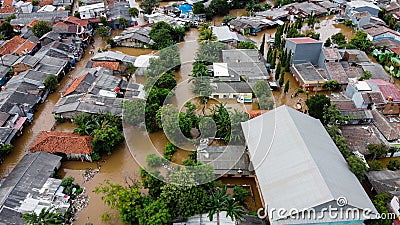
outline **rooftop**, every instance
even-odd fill
[[[48,131],[42,131],[31,146],[28,148],[32,152],[46,152],[50,153],[83,154],[90,154],[92,151],[91,141],[94,139],[90,136],[82,136],[78,134],[68,133],[70,132]]]
[[[11,54],[15,52],[26,40],[27,39],[24,39],[19,36],[14,36],[13,38],[5,42],[0,48],[0,54],[2,55]]]
[[[391,141],[395,141],[399,139],[400,137],[400,135],[399,130],[394,127],[390,123],[378,110],[375,109],[371,111],[374,119],[374,124],[386,139],[386,140]]]
[[[339,62],[326,62],[325,65],[328,72],[330,76],[331,80],[337,80],[339,84],[347,84],[348,82],[348,77],[346,72],[342,66]]]
[[[396,196],[399,196],[400,194],[399,188],[400,184],[400,170],[394,171],[389,170],[385,169],[387,170],[375,171],[370,171],[366,174],[370,183],[371,183],[373,187],[379,194],[381,193],[385,193]]]
[[[320,83],[321,85],[326,81],[311,63],[303,63],[301,64],[293,64],[292,66],[294,69],[296,74],[300,76],[306,85],[307,84],[313,84]]]
[[[394,101],[400,101],[400,92],[397,87],[393,84],[383,80],[377,79],[369,79],[371,80],[367,80],[368,84],[372,86],[372,87],[377,86],[382,94],[386,100],[391,99]]]
[[[369,143],[373,143],[378,144],[383,143],[379,138],[379,132],[375,126],[373,125],[348,125],[346,126],[342,126],[341,128],[342,134],[345,139],[347,144],[351,151],[357,151],[365,155],[370,154],[369,150],[368,150],[367,146]]]
[[[347,5],[352,8],[356,8],[367,7],[373,8],[379,10],[380,10],[380,8],[371,2],[367,1],[358,0],[356,1],[347,2]]]
[[[92,68],[99,67],[101,67],[115,71],[118,71],[119,69],[119,62],[100,61],[94,61],[92,64]]]
[[[320,41],[313,39],[309,37],[298,37],[296,38],[286,38],[286,40],[288,40],[297,44],[301,44],[316,43],[321,43]]]
[[[342,58],[342,57],[339,52],[338,49],[334,48],[323,48],[323,52],[325,56],[326,60],[341,60]]]

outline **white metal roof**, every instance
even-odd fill
[[[226,63],[213,63],[213,69],[215,78],[216,77],[229,77],[228,64]]]
[[[354,84],[357,90],[360,91],[370,91],[372,90],[368,83],[365,81],[359,81]]]
[[[80,12],[88,11],[91,10],[96,9],[103,8],[105,7],[103,1],[102,3],[90,4],[91,5],[80,6],[78,10]]]
[[[251,159],[256,173],[264,202],[269,209],[273,208],[290,210],[294,208],[300,210],[314,208],[321,210],[321,207],[331,205],[337,208],[336,200],[341,197],[345,197],[352,208],[361,209],[370,209],[376,214],[376,210],[368,196],[354,174],[348,169],[348,165],[320,121],[286,106],[282,106],[259,116],[242,124]],[[272,224],[296,224],[312,223],[309,221],[304,221],[280,219],[276,211],[269,217]],[[323,222],[336,222],[341,220],[324,217]],[[313,222],[322,222],[313,220]]]
[[[222,41],[220,42],[229,41],[239,41],[238,37],[236,33],[231,31],[228,26],[221,26],[219,27],[213,26],[211,27],[212,31],[217,38],[217,41]]]
[[[347,2],[347,5],[353,8],[368,7],[373,8],[379,10],[381,9],[373,3],[371,2],[359,0],[357,1],[353,1]]]
[[[134,63],[134,66],[138,68],[146,68],[148,67],[150,63],[150,59],[153,58],[157,58],[159,57],[152,54],[147,54],[149,55],[141,55],[137,57]]]

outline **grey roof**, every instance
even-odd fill
[[[37,19],[37,20],[49,22],[51,24],[53,24],[57,22],[62,20],[64,18],[68,17],[68,15],[69,11],[65,10],[64,11],[60,11],[33,13],[23,13],[17,14],[17,18],[10,21],[11,25],[23,25],[23,26],[28,24],[34,20]]]
[[[120,35],[113,38],[114,41],[118,42],[123,41],[127,39],[131,39],[139,41],[143,43],[152,45],[154,42],[151,38],[149,34],[151,30],[151,28],[146,26],[144,27],[140,27],[135,29],[129,30],[124,30]]]
[[[386,139],[386,140],[390,141],[394,141],[399,139],[400,138],[400,134],[399,130],[392,126],[386,118],[376,109],[372,110],[372,112],[374,120],[374,124]]]
[[[34,195],[38,193],[34,189],[40,189],[50,176],[51,177],[61,164],[61,157],[49,153],[41,152],[36,153],[29,153],[24,156],[8,176],[0,188],[0,223],[11,225],[17,225],[26,224],[22,218],[21,213],[14,211],[29,194]]]
[[[293,64],[292,67],[296,69],[295,70],[296,74],[299,74],[306,82],[309,81],[324,81],[324,79],[321,75],[315,68],[311,63],[304,63],[300,64]],[[321,83],[322,85],[322,82]]]
[[[313,14],[311,13],[320,14],[326,14],[328,11],[324,8],[320,6],[310,2],[303,2],[299,3],[294,3],[288,6],[291,6],[299,10],[304,12],[309,15]]]
[[[73,1],[74,0],[53,0],[53,4],[51,5],[58,6],[63,6],[72,5]]]
[[[369,59],[367,54],[363,51],[362,51],[355,49],[338,49],[339,52],[342,57],[346,60],[351,63],[357,63],[370,62],[370,59]],[[345,53],[349,54],[351,56],[355,56],[350,58],[345,58]]]
[[[93,61],[117,61],[127,63],[134,63],[137,57],[124,54],[119,52],[107,51],[105,52],[103,52],[95,54],[91,59]]]
[[[225,175],[223,174],[231,175],[235,175],[240,173],[237,171],[241,170],[242,172],[240,174],[247,175],[252,174],[253,169],[250,163],[249,157],[247,152],[245,146],[239,146],[230,145],[226,146],[208,146],[207,148],[197,151],[197,160],[204,164],[211,164],[214,170],[214,174],[219,175]]]
[[[2,61],[3,65],[11,67],[20,57],[20,56],[13,55],[9,54],[2,56]]]
[[[210,84],[212,85],[210,86],[214,87],[213,93],[252,93],[253,91],[254,83],[240,82],[215,82]]]
[[[25,55],[21,57],[12,65],[14,66],[20,63],[22,63],[31,67],[32,68],[34,67],[39,63],[40,59],[40,58],[33,56],[29,55]]]
[[[273,21],[263,20],[259,19],[261,18],[251,17],[239,17],[237,18],[232,20],[228,22],[228,25],[232,26],[236,28],[245,29],[249,29],[251,28],[256,29],[260,29],[268,26],[272,26],[276,24],[277,23]]]
[[[0,65],[0,78],[2,78],[7,75],[10,70],[10,68],[6,66]]]
[[[383,170],[379,171],[368,171],[367,176],[369,181],[372,185],[375,190],[376,191],[380,194],[381,193],[386,193],[391,195],[398,196],[400,195],[399,185],[400,181],[400,170],[395,171],[387,170]]]
[[[280,17],[285,17],[289,15],[289,11],[282,9],[278,8],[276,9],[270,10],[258,12],[253,13],[257,16],[269,18],[274,20],[277,19],[282,18]]]
[[[349,169],[347,163],[323,126],[320,121],[286,106],[281,106],[271,111],[266,113],[241,124],[243,129],[250,154],[250,158],[256,173],[264,202],[268,208],[283,209],[289,210],[294,208],[299,210],[330,206],[337,207],[336,200],[345,195],[349,207],[361,210],[368,208],[372,210],[372,217],[378,213],[356,177]],[[339,218],[333,219],[326,214],[321,220],[301,220],[280,219],[276,211],[270,215],[270,221],[272,225],[279,224],[294,224],[332,222],[340,222]]]
[[[362,154],[366,155],[370,154],[369,150],[368,150],[367,146],[369,143],[373,143],[377,144],[384,143],[380,140],[379,136],[379,132],[375,126],[373,125],[346,125],[348,126],[343,126],[340,128],[342,132],[342,135],[345,139],[348,146],[351,151],[357,151],[361,153]]]
[[[45,55],[40,61],[40,64],[53,65],[53,66],[66,67],[66,66],[68,63],[68,61],[64,59],[58,58],[53,57]]]
[[[362,63],[360,64],[363,70],[363,71],[367,71],[371,72],[372,76],[372,79],[381,79],[386,81],[390,81],[390,77],[386,72],[382,66],[380,64],[374,63],[370,62],[372,63]]]
[[[43,72],[48,74],[52,74],[58,76],[64,68],[61,66],[57,66],[45,64],[41,64],[41,63],[34,69],[37,71]]]
[[[128,21],[131,20],[131,16],[129,14],[129,9],[130,7],[129,2],[113,2],[113,4],[111,4],[108,6],[107,7],[107,17],[110,18],[116,19],[120,18],[124,18],[128,20]]]
[[[226,211],[221,211],[219,215],[220,217],[220,225],[266,225],[266,224],[265,220],[261,219],[256,216],[246,215],[240,220],[242,221],[234,221],[229,217],[226,215]],[[212,225],[216,224],[215,220],[216,216],[217,217],[216,212],[213,217],[214,219],[213,221],[210,221],[208,214],[204,214],[192,216],[181,221],[179,221],[173,222],[173,225]]]
[[[15,134],[15,129],[7,127],[0,127],[0,144],[9,144],[11,140]]]
[[[331,78],[329,79],[338,81],[339,84],[347,84],[348,82],[348,77],[346,72],[342,66],[339,62],[327,62],[325,63],[326,69],[330,77]]]
[[[28,70],[19,74],[18,76],[27,79],[43,83],[45,79],[49,76],[49,74],[38,71],[32,70]]]
[[[7,90],[5,91],[1,91],[0,94],[0,111],[5,112],[10,112],[16,104],[27,105],[26,109],[27,108],[31,107],[39,102],[41,98],[37,96],[26,93],[28,92],[23,93],[18,91]]]

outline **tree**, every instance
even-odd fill
[[[133,99],[131,100],[124,100],[122,103],[122,108],[124,109],[123,113],[123,117],[124,121],[130,124],[134,125],[138,125],[144,122],[145,120],[145,113],[146,103],[144,100],[140,99]]]
[[[372,155],[372,160],[373,162],[376,158],[380,158],[383,157],[387,155],[389,151],[389,147],[387,145],[380,143],[381,144],[369,143],[367,146],[368,149],[370,154]]]
[[[130,8],[128,11],[129,15],[133,17],[138,17],[139,13],[139,10],[136,8]]]
[[[331,125],[329,126],[338,125],[345,125],[349,118],[341,115],[340,111],[336,108],[336,104],[332,104],[331,106],[325,105],[324,106],[322,116],[322,120],[321,122],[325,125]]]
[[[140,4],[140,8],[142,9],[144,14],[152,14],[150,13],[154,10],[153,9],[159,6],[159,4],[157,0],[142,0]]]
[[[55,75],[48,75],[44,81],[44,85],[46,88],[47,89],[51,92],[53,92],[57,89],[59,85],[58,81],[58,77]]]
[[[285,84],[284,89],[284,93],[286,94],[289,90],[289,79],[288,79]]]
[[[332,91],[341,89],[340,88],[340,85],[337,80],[331,80],[329,81],[325,81],[327,82],[323,83],[322,87],[328,91]]]
[[[80,18],[80,14],[77,10],[76,12],[74,12],[73,16],[77,18]]]
[[[357,178],[361,181],[363,180],[368,169],[365,163],[358,157],[354,155],[353,155],[349,157],[348,156],[347,160],[350,167],[350,170],[355,174]]]
[[[97,32],[102,39],[103,39],[108,36],[109,32],[109,31],[106,27],[102,26],[98,27],[96,30],[96,34]]]
[[[4,21],[5,22],[11,22],[12,19],[16,19],[16,15],[15,14],[11,14],[5,18]]]
[[[149,35],[155,43],[152,47],[152,48],[159,49],[165,48],[174,44],[182,40],[185,34],[185,30],[183,28],[179,27],[175,28],[173,27],[169,24],[163,21],[162,21],[155,23],[152,27],[150,32]]]
[[[317,94],[306,100],[306,104],[308,108],[309,115],[317,119],[323,120],[323,111],[326,104],[328,107],[331,106],[330,99],[325,95],[321,94]]]
[[[351,39],[349,43],[353,45],[358,49],[362,51],[365,51],[368,55],[372,50],[373,46],[373,42],[372,41],[368,39],[368,37],[367,33],[362,30],[358,30],[360,31],[357,31],[355,36]]]
[[[40,21],[33,25],[32,30],[33,34],[38,37],[40,38],[45,34],[51,31],[52,29],[52,28],[47,22],[43,21]]]
[[[364,72],[363,70],[363,75],[357,80],[361,81],[370,79],[372,77],[372,73],[369,71],[365,70]]]
[[[195,2],[193,5],[193,13],[196,14],[201,14],[205,13],[205,7],[203,3],[201,2]]]
[[[50,224],[55,225],[63,225],[64,223],[64,219],[63,215],[59,212],[54,212],[54,208],[48,208],[44,207],[38,215],[34,212],[30,213],[26,213],[22,216],[25,221],[26,221],[28,225],[46,225]]]
[[[274,69],[276,64],[276,57],[277,51],[274,50],[271,58],[270,67],[272,69]]]
[[[388,209],[387,208],[386,209],[387,201],[392,198],[387,194],[385,193],[380,194],[376,195],[372,201],[379,214],[381,215],[381,218],[379,219],[369,220],[365,221],[365,224],[368,225],[390,225],[393,223],[391,219],[388,218],[390,218]]]
[[[338,33],[331,36],[332,43],[333,42],[335,44],[339,45],[339,46],[348,43],[346,42],[346,38],[342,33]]]
[[[257,81],[254,86],[253,91],[256,96],[257,97],[261,97],[263,95],[267,95],[265,96],[270,97],[271,95],[270,87],[269,86],[266,82],[267,81],[259,80],[261,81]]]
[[[9,39],[11,39],[15,34],[13,26],[10,24],[11,23],[6,21],[4,22],[0,25],[0,31],[4,38],[8,40]]]
[[[324,46],[325,47],[330,47],[332,44],[332,42],[330,38],[329,38],[325,41]]]
[[[269,110],[273,109],[274,103],[273,99],[270,97],[265,96],[267,95],[262,95],[262,96],[258,98],[258,105],[260,110]]]
[[[286,72],[282,71],[280,76],[279,79],[279,84],[281,87],[284,83],[284,77],[285,73]]]
[[[119,144],[123,142],[124,138],[120,131],[116,127],[110,126],[104,126],[100,129],[98,129],[94,130],[94,137],[92,143],[92,148],[96,151],[100,153],[102,152],[106,153],[110,155],[115,147]]]
[[[168,142],[165,147],[164,154],[164,158],[170,161],[171,161],[171,158],[173,154],[177,151],[177,147],[173,144],[170,142]]]
[[[264,56],[265,48],[265,35],[264,33],[262,40],[262,44],[261,42],[260,49],[259,50],[260,54]]]
[[[250,196],[250,192],[246,190],[246,189],[241,186],[234,186],[233,191],[234,191],[233,198],[240,204],[244,204],[245,201],[248,196]]]
[[[256,46],[253,42],[247,41],[242,41],[244,42],[240,42],[237,47],[239,49],[255,49],[256,47]]]
[[[280,72],[281,74],[281,70],[282,64],[281,66],[281,61],[279,61],[277,67],[275,71],[275,79],[278,80],[279,78]]]
[[[122,27],[123,30],[127,25],[128,27],[128,22],[126,18],[122,17],[118,18],[119,25],[120,24]]]
[[[237,222],[242,220],[245,214],[245,212],[243,206],[239,205],[239,204],[236,200],[232,198],[228,198],[227,200],[227,204],[225,208],[227,214],[226,216],[231,218],[232,221],[237,221]]]
[[[38,0],[32,0],[32,4],[33,6],[37,6],[39,2]]]
[[[215,36],[210,28],[206,28],[208,29],[205,29],[201,31],[199,36],[199,40],[203,42],[214,41],[218,38]]]
[[[233,144],[240,145],[244,145],[245,141],[244,134],[241,125],[242,122],[247,122],[245,121],[249,120],[249,115],[246,113],[239,111],[236,109],[232,112],[230,112],[231,124],[231,131],[228,140],[228,137],[226,137],[225,142],[231,141],[230,142]]]
[[[214,191],[209,195],[208,208],[209,212],[208,216],[211,222],[213,219],[213,217],[216,212],[217,215],[217,225],[220,225],[220,221],[219,214],[220,212],[225,210],[228,203],[228,200],[229,198],[227,194],[227,189],[225,185],[224,185],[222,189],[217,189]]]
[[[157,201],[153,201],[145,206],[143,210],[139,210],[139,224],[142,225],[161,225],[170,224],[172,219],[171,215],[170,215],[168,207],[166,203],[160,200],[155,200]]]
[[[208,8],[210,11],[210,9],[212,10],[214,15],[224,16],[228,14],[229,12],[229,5],[227,1],[225,0],[212,0]]]

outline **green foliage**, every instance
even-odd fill
[[[7,39],[7,40],[12,38],[15,34],[13,26],[10,24],[11,23],[6,21],[4,22],[0,25],[0,31],[3,37],[3,39]]]
[[[323,106],[322,118],[321,122],[325,125],[331,125],[329,126],[336,125],[344,125],[349,118],[342,116],[340,112],[336,107],[336,104],[333,104],[330,106],[326,104]]]
[[[244,42],[240,42],[237,47],[239,49],[255,49],[256,47],[256,46],[253,42],[247,41],[242,41]]]
[[[322,87],[325,89],[329,91],[339,90],[340,89],[340,85],[337,80],[328,80],[330,81],[325,81],[327,82],[323,83]]]
[[[109,32],[110,31],[106,28],[107,27],[101,26],[96,29],[96,33],[102,38],[104,38],[108,36]]]
[[[286,94],[289,90],[289,84],[290,86],[289,81],[289,79],[288,79],[285,84],[284,89],[284,93]]]
[[[38,0],[32,0],[32,4],[33,6],[37,6],[39,2]]]
[[[175,27],[175,28],[169,24],[163,21],[162,21],[155,23],[152,27],[150,32],[149,35],[155,43],[152,46],[153,49],[162,49],[175,44],[176,42],[180,42],[184,38],[185,34],[185,31],[183,27]]]
[[[166,163],[165,159],[161,158],[163,157],[158,156],[155,154],[149,154],[148,156],[147,154],[146,160],[147,164],[151,167],[158,167],[164,165]]]
[[[72,185],[74,180],[74,178],[70,176],[71,177],[69,177],[62,179],[61,186],[67,187],[68,186]]]
[[[202,42],[206,42],[215,41],[217,38],[213,33],[211,29],[212,28],[207,28],[202,30],[201,29],[199,36],[199,40]]]
[[[124,100],[122,103],[122,108],[124,109],[123,113],[123,117],[124,121],[130,124],[134,125],[138,125],[144,122],[145,120],[145,116],[144,118],[145,113],[146,103],[144,100],[140,99],[133,99],[131,100]]]
[[[380,158],[384,157],[388,154],[389,150],[389,146],[386,145],[381,143],[380,144],[370,143],[367,146],[367,148],[369,152],[372,156],[372,160],[375,160],[376,158]]]
[[[391,198],[388,194],[384,193],[376,195],[372,202],[380,215],[382,216],[380,217],[384,217],[383,214],[387,214],[385,218],[389,218],[389,214],[388,210],[386,206],[387,205],[387,201]],[[374,220],[371,220],[365,221],[365,224],[368,225],[389,225],[393,224],[391,219],[378,219]]]
[[[220,62],[222,58],[222,50],[224,50],[226,46],[222,43],[218,42],[204,42],[203,44],[202,42],[196,54],[195,60],[201,62],[202,62],[206,65],[210,65],[214,62]]]
[[[16,15],[15,14],[11,14],[5,18],[4,21],[5,22],[9,22],[13,19],[16,19]]]
[[[233,190],[234,192],[233,197],[239,204],[243,205],[247,197],[250,196],[250,192],[246,190],[246,189],[241,186],[234,186]]]
[[[120,17],[119,19],[118,17],[118,22],[120,26],[121,24],[121,28],[124,29],[127,25],[128,27],[128,20],[126,18],[122,17]]]
[[[330,47],[332,44],[332,42],[330,38],[329,38],[325,41],[324,46],[325,47]]]
[[[227,1],[223,0],[211,0],[211,2],[207,10],[211,10],[213,15],[225,16],[226,15],[229,13],[229,6]]]
[[[226,24],[232,20],[238,18],[236,16],[228,15],[229,16],[225,16],[222,21],[222,24]]]
[[[400,168],[400,161],[395,159],[390,159],[386,166],[389,170],[399,170]]]
[[[158,0],[142,0],[140,4],[140,8],[142,9],[144,14],[151,14],[152,10],[157,7],[159,6]]]
[[[359,81],[367,80],[371,78],[372,78],[372,73],[371,72],[366,70],[367,71],[363,71],[363,75],[359,78]]]
[[[254,86],[254,93],[256,96],[257,97],[261,97],[262,95],[266,95],[268,97],[272,96],[271,95],[270,87],[269,86],[266,82],[267,81],[257,81]]]
[[[339,45],[339,46],[343,45],[347,43],[346,38],[342,33],[337,33],[331,36],[332,43],[333,42],[335,44]]]
[[[351,20],[349,19],[348,19],[344,21],[344,25],[349,27],[353,27],[353,24]]]
[[[94,130],[94,138],[91,144],[94,151],[100,153],[104,152],[110,155],[116,146],[124,141],[124,138],[120,131],[117,127],[113,126],[103,126],[102,128]]]
[[[358,31],[357,31],[355,36],[351,39],[349,43],[354,46],[358,49],[362,51],[364,51],[368,54],[372,52],[373,46],[373,42],[367,38],[367,33],[361,30],[360,30]]]
[[[148,173],[145,169],[141,168],[140,171],[141,178],[143,187],[144,188],[148,189],[148,192],[149,196],[153,199],[157,199],[160,194],[161,194],[162,190],[162,188],[165,184],[163,181],[163,176],[161,175],[159,170],[152,171],[151,173]]]
[[[138,17],[139,15],[139,10],[136,8],[130,8],[128,11],[129,15],[133,17]]]
[[[32,30],[33,34],[39,38],[40,38],[45,34],[51,31],[52,29],[52,28],[47,22],[43,21],[40,21],[33,25]]]
[[[104,212],[101,216],[101,220],[105,222],[108,221],[112,220],[111,219],[110,213],[109,215],[107,212]]]
[[[284,83],[284,77],[285,73],[286,72],[282,71],[280,76],[279,79],[279,84],[281,87]]]
[[[265,35],[264,33],[262,40],[259,50],[260,54],[264,56],[265,48]]]
[[[145,206],[143,210],[139,210],[140,217],[139,218],[139,224],[142,225],[161,225],[170,224],[172,219],[172,218],[169,212],[169,209],[166,203],[160,200],[155,200],[157,201],[153,201]]]
[[[325,126],[325,128],[335,143],[339,150],[342,154],[345,159],[346,159],[352,155],[348,147],[345,139],[342,135],[338,127],[338,125],[332,125],[328,126]]]
[[[80,18],[80,14],[77,10],[76,12],[74,12],[73,16],[77,18]]]
[[[245,212],[243,206],[240,206],[238,202],[228,196],[226,190],[227,192],[226,186],[221,187],[223,188],[217,188],[210,193],[207,205],[208,213],[209,211],[208,217],[212,222],[213,218],[213,217],[216,212],[217,216],[217,224],[219,224],[219,213],[222,211],[227,211],[227,216],[228,216],[233,220],[231,221],[237,220],[241,220],[244,216]]]
[[[196,14],[201,14],[205,13],[205,7],[203,3],[201,2],[195,2],[193,5],[193,13]]]
[[[164,158],[170,161],[171,161],[171,158],[172,156],[177,150],[176,146],[170,142],[168,142],[165,147],[164,154]]]
[[[180,65],[180,55],[179,50],[176,45],[163,49],[158,52],[159,58],[154,58],[150,59],[148,68],[145,72],[146,77],[157,77],[169,71],[177,69]],[[150,85],[151,86],[154,84]]]
[[[383,169],[383,166],[381,162],[379,161],[374,161],[370,163],[369,162],[370,170],[373,171],[378,171]]]
[[[64,220],[63,216],[60,212],[56,212],[55,213],[54,208],[49,208],[43,207],[38,216],[35,212],[29,213],[24,213],[22,217],[26,222],[29,225],[49,225],[47,224],[56,225],[62,225],[64,224]]]
[[[106,42],[109,46],[110,45],[111,48],[115,48],[116,47],[116,43],[113,39],[109,38],[106,40]]]
[[[12,150],[14,146],[11,144],[3,144],[2,146],[1,144],[0,151],[0,158],[1,160],[4,159],[5,156],[9,154]]]
[[[317,119],[323,120],[323,113],[324,107],[325,105],[329,106],[331,105],[330,100],[326,95],[322,94],[317,94],[306,100],[306,104],[308,108],[309,112],[309,115]]]
[[[351,156],[346,159],[350,167],[350,170],[355,174],[357,178],[361,181],[363,180],[368,169],[364,162],[358,157],[354,155]]]
[[[50,92],[54,92],[58,87],[59,85],[58,81],[58,77],[54,75],[48,75],[44,81],[44,86],[45,84],[46,89],[50,90]]]

